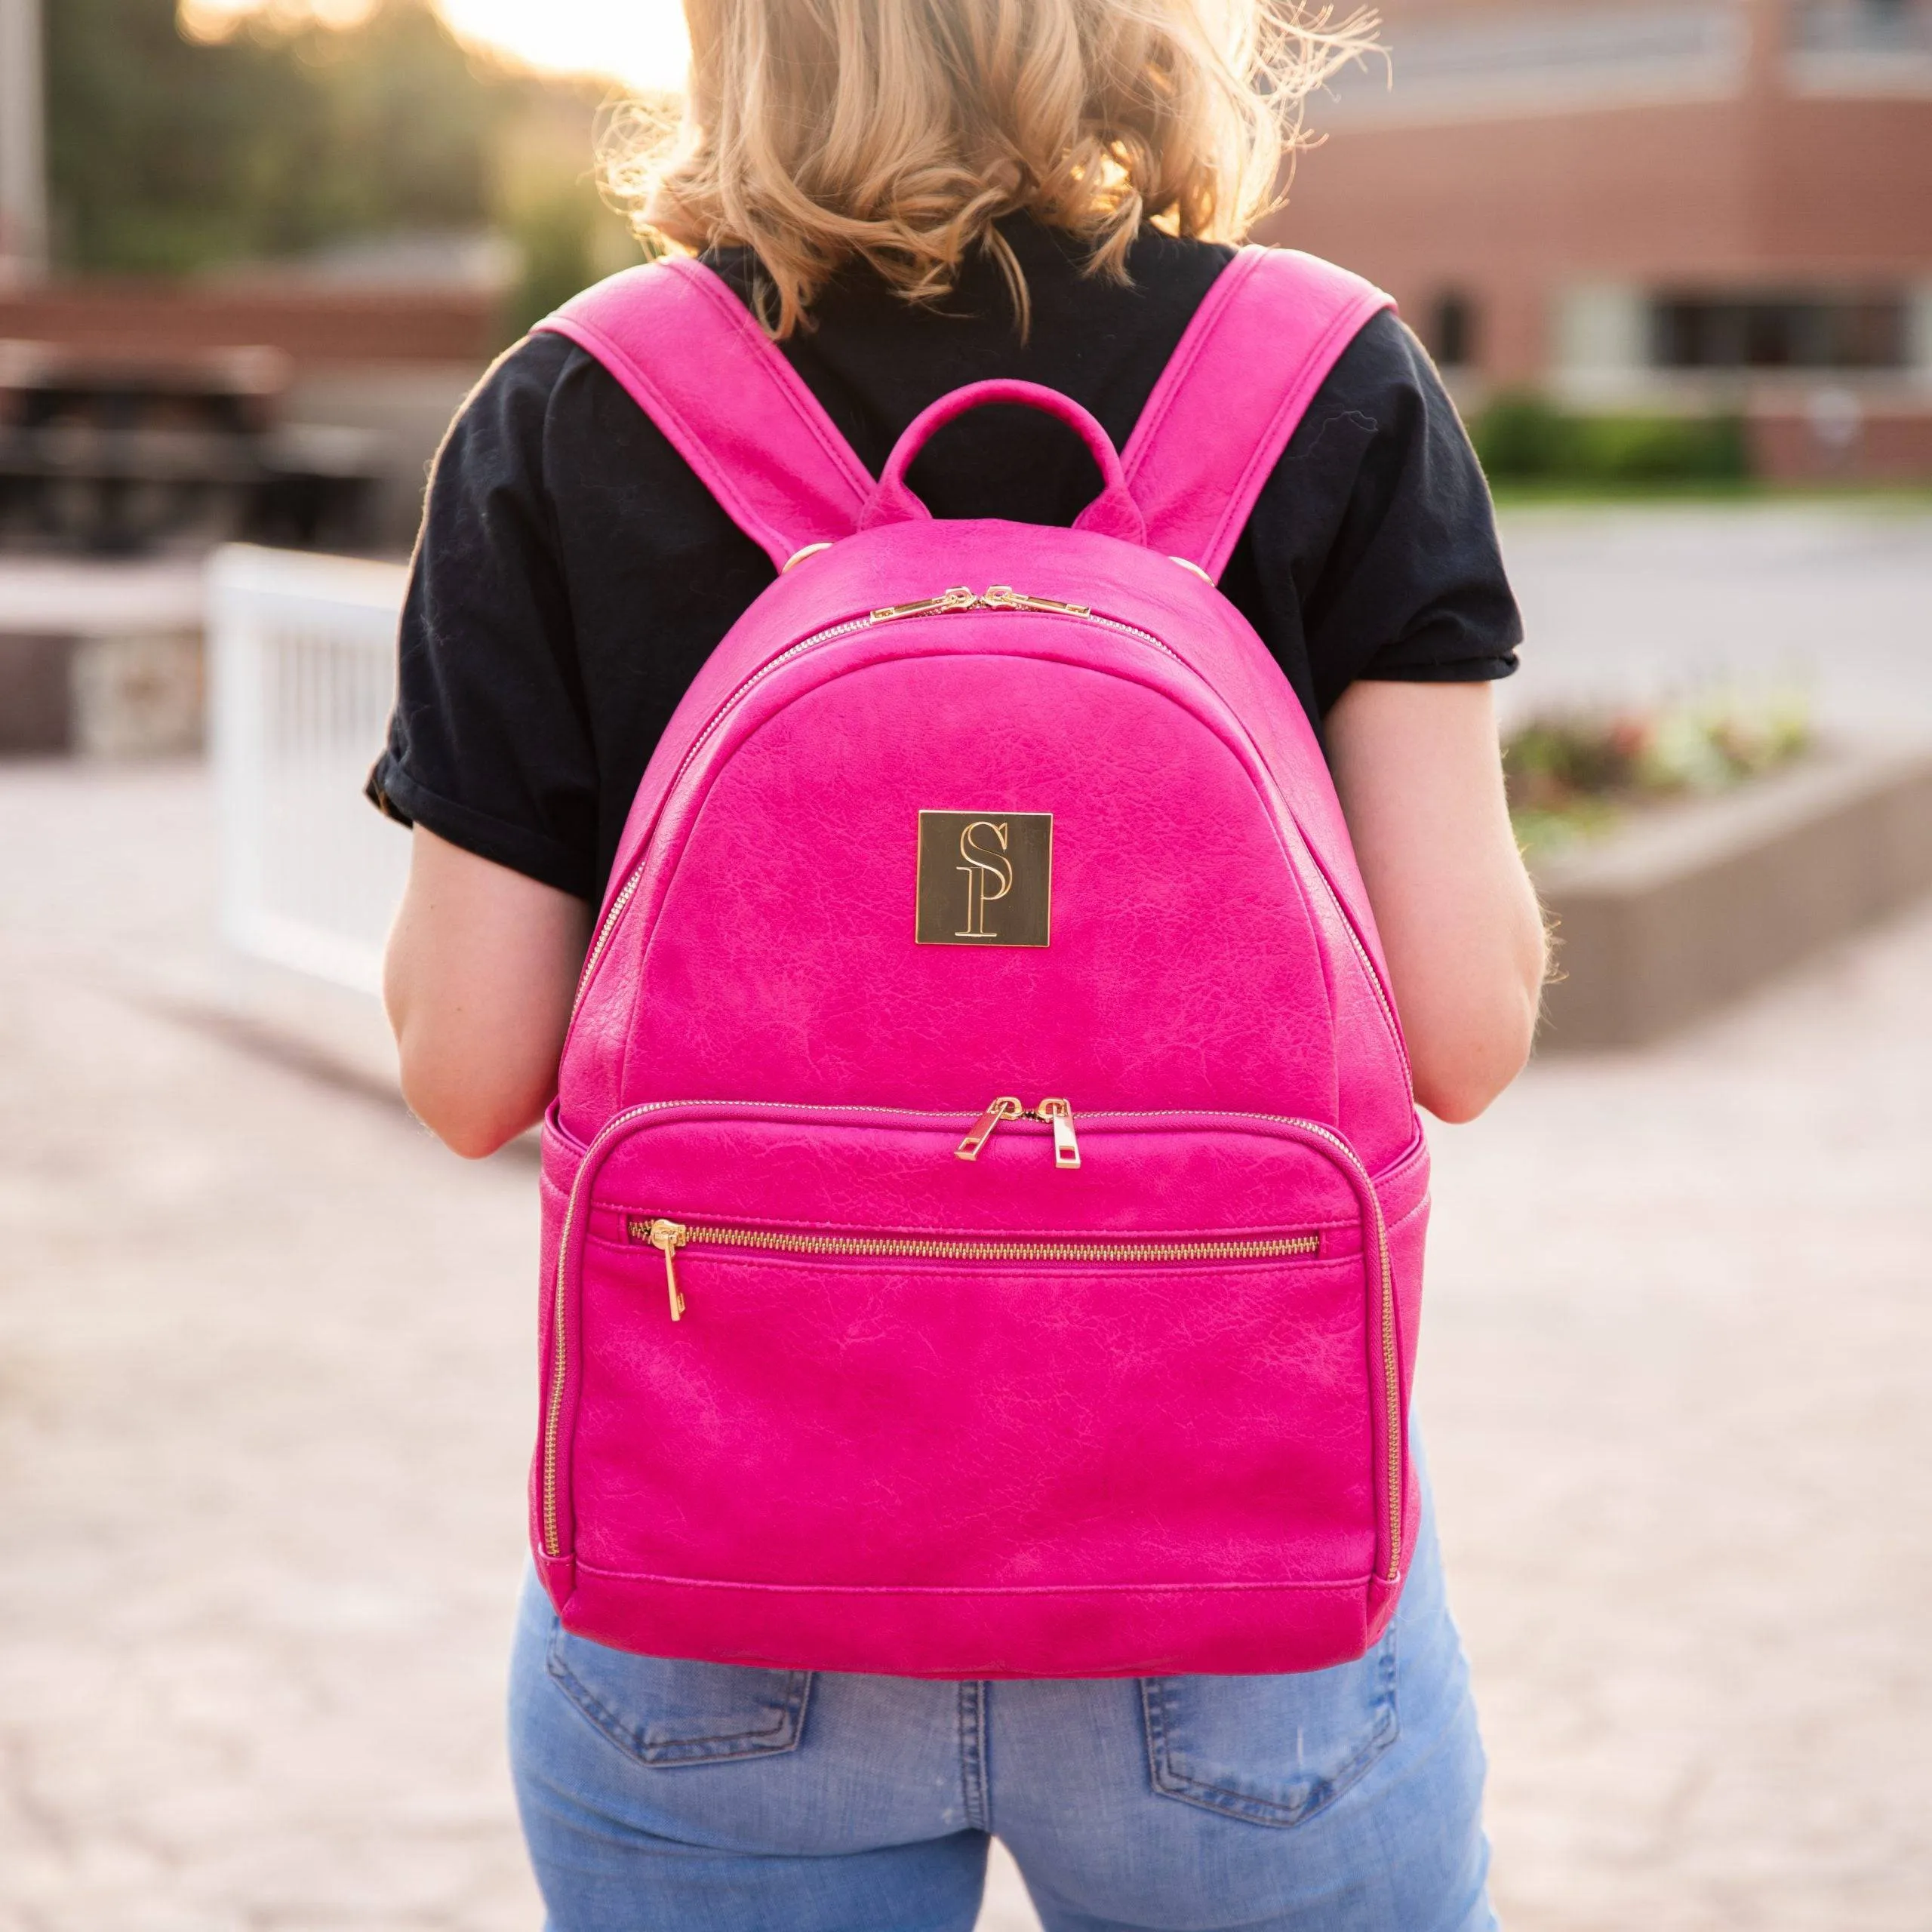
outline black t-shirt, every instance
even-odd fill
[[[669,443],[595,359],[561,337],[537,334],[506,352],[464,406],[438,458],[401,623],[398,701],[368,795],[390,815],[571,894],[598,897],[645,764],[672,712],[709,654],[774,574],[765,553],[731,524]],[[1401,322],[1386,314],[1370,322],[1334,366],[1264,488],[1222,580],[1315,721],[1356,678],[1464,681],[1508,675],[1521,629],[1502,565],[1487,488],[1458,419],[1426,354]],[[1130,252],[1130,285],[1083,275],[1069,241],[1022,217],[1004,223],[1031,291],[1031,330],[1023,337],[995,265],[977,257],[941,311],[911,308],[865,271],[841,276],[814,304],[814,327],[783,344],[788,359],[874,475],[911,419],[945,392],[983,378],[1015,376],[1057,389],[1083,403],[1121,446],[1190,318],[1232,251],[1146,230]],[[1093,459],[1067,428],[1026,408],[987,408],[949,426],[921,452],[909,480],[937,515],[1068,524],[1100,487]],[[740,251],[709,259],[746,298],[755,265]]]

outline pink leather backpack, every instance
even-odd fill
[[[1320,748],[1279,667],[1214,583],[1292,429],[1344,346],[1387,297],[1311,257],[1248,249],[1220,276],[1121,451],[1074,401],[1021,382],[980,382],[940,400],[908,428],[875,483],[731,291],[694,261],[634,269],[580,296],[547,323],[602,361],[780,571],[709,658],[654,754],[631,811],[584,973],[543,1141],[544,1311],[531,1534],[540,1574],[569,1629],[619,1647],[690,1659],[962,1678],[1306,1670],[1360,1655],[1392,1616],[1417,1526],[1405,1430],[1426,1210],[1427,1158],[1371,914]],[[904,481],[911,457],[942,423],[986,402],[1030,404],[1084,437],[1105,482],[1072,529],[934,519]]]

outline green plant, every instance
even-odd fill
[[[1629,414],[1574,418],[1580,454],[1580,470],[1582,479],[1626,483],[1743,481],[1750,472],[1748,445],[1743,419],[1737,416],[1685,417]]]
[[[353,29],[284,26],[270,17],[245,20],[227,39],[209,45],[186,38],[178,28],[174,0],[63,0],[46,11],[50,189],[60,265],[83,272],[182,272],[229,258],[291,254],[344,235],[403,229],[474,226],[485,217],[485,155],[500,104],[426,0],[383,0]]]
[[[1475,420],[1471,433],[1479,458],[1487,475],[1500,480],[1540,480],[1564,475],[1575,466],[1574,422],[1542,397],[1527,392],[1506,392],[1497,397]]]
[[[1586,414],[1563,411],[1544,397],[1524,391],[1501,394],[1475,418],[1471,435],[1487,474],[1500,482],[1529,481],[1594,485],[1740,481],[1749,475],[1748,441],[1743,420],[1736,415],[1680,416],[1647,413]]]

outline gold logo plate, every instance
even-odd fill
[[[923,945],[1044,947],[1050,943],[1052,814],[921,811],[918,815],[916,940]]]

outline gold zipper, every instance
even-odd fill
[[[873,610],[868,621],[876,623],[943,612],[966,611],[977,609],[1020,611],[1088,617],[1092,615],[1089,605],[1018,592],[1008,585],[994,585],[980,594],[964,586],[952,587],[939,595]]]
[[[583,1152],[567,1200],[559,1236],[553,1284],[552,1361],[543,1430],[540,1503],[544,1554],[553,1559],[561,1557],[558,1484],[561,1411],[568,1369],[568,1331],[565,1290],[569,1257],[583,1178],[595,1166],[593,1158],[604,1145],[635,1121],[655,1113],[695,1104],[688,1100],[641,1103],[611,1118]],[[1321,1139],[1358,1177],[1370,1206],[1376,1233],[1381,1287],[1380,1349],[1383,1366],[1388,1466],[1387,1519],[1390,1535],[1390,1559],[1385,1582],[1399,1581],[1402,1521],[1400,1377],[1395,1331],[1395,1299],[1386,1224],[1372,1180],[1352,1146],[1334,1131],[1299,1117],[1234,1112],[1223,1118],[1258,1120],[1292,1128]],[[1194,1109],[1113,1111],[1106,1118],[1145,1120],[1189,1117]],[[673,1275],[675,1250],[690,1238],[691,1229],[673,1221],[667,1224],[666,1276]],[[837,1110],[872,1115],[909,1115],[918,1110],[860,1105]],[[761,1109],[817,1113],[825,1110],[813,1103],[751,1103]],[[1319,1236],[1289,1238],[1312,1241],[1318,1253]],[[683,1313],[682,1297],[678,1296],[677,1314]]]
[[[1016,592],[1011,586],[991,586],[978,601],[980,607],[989,609],[1010,609],[1069,615],[1084,617],[1092,615],[1089,605]]]
[[[681,1321],[688,1305],[677,1282],[675,1260],[676,1250],[691,1238],[689,1229],[669,1219],[659,1218],[646,1223],[632,1220],[628,1225],[632,1240],[648,1240],[664,1254],[670,1320]]]
[[[943,611],[971,610],[980,601],[968,586],[956,586],[936,595],[872,610],[867,620],[874,624]]]
[[[1022,1118],[1026,1112],[1023,1103],[1017,1097],[1008,1096],[995,1098],[977,1120],[955,1150],[956,1158],[969,1161],[975,1161],[989,1139],[1001,1121]]]
[[[677,1251],[691,1244],[818,1257],[998,1262],[1066,1262],[1122,1263],[1171,1263],[1212,1260],[1247,1260],[1319,1254],[1321,1237],[1313,1232],[1272,1238],[1167,1242],[1142,1241],[1126,1242],[992,1240],[940,1235],[878,1236],[790,1233],[760,1229],[682,1223],[661,1217],[638,1216],[626,1221],[629,1239],[657,1247],[664,1255],[672,1321],[680,1320],[688,1305],[677,1282],[674,1261]]]
[[[1049,1123],[1052,1130],[1056,1167],[1063,1169],[1078,1168],[1081,1161],[1070,1103],[1065,1098],[1043,1098],[1033,1117]]]
[[[1036,1109],[1027,1109],[1015,1096],[1003,1096],[993,1100],[955,1150],[956,1158],[975,1161],[995,1129],[1004,1121],[1026,1119],[1049,1124],[1052,1129],[1056,1166],[1062,1169],[1078,1168],[1081,1163],[1071,1105],[1065,1098],[1044,1098]]]

